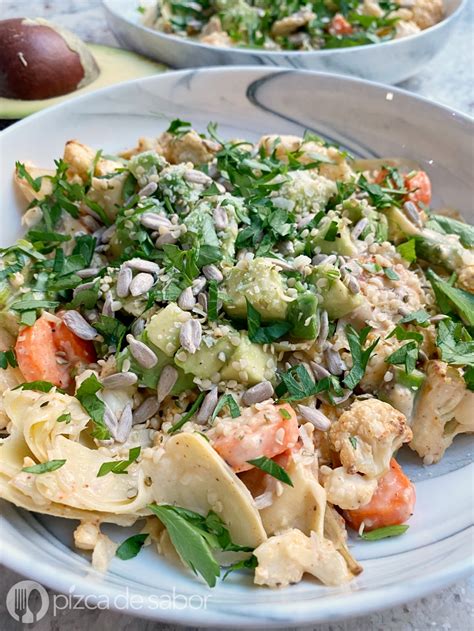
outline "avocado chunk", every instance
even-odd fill
[[[408,236],[415,236],[420,234],[420,230],[405,216],[401,209],[394,206],[383,210],[384,213],[388,221],[388,236],[389,240],[397,243],[403,240]]]
[[[260,314],[263,322],[286,319],[288,304],[291,300],[287,295],[285,281],[275,265],[267,259],[258,258],[248,261],[243,261],[231,269],[227,277],[221,286],[223,294],[223,305],[225,310],[230,317],[238,319],[245,319],[247,315],[247,309],[246,298]]]
[[[356,224],[360,220],[364,218],[368,220],[368,224],[362,232],[359,238],[363,240],[370,234],[373,234],[376,241],[381,242],[387,241],[388,237],[388,222],[387,218],[383,213],[379,212],[372,208],[363,205],[361,201],[353,198],[343,201],[343,208],[345,213],[351,220],[352,224]]]
[[[169,303],[166,307],[160,310],[157,314],[153,315],[146,328],[146,332],[148,339],[168,357],[172,357],[176,352],[180,345],[180,329],[182,324],[191,318],[191,314],[179,308],[176,303]]]
[[[117,359],[118,370],[122,369],[123,363],[126,359],[130,361],[130,370],[138,376],[138,381],[139,385],[155,389],[157,386],[159,378],[164,367],[168,365],[174,365],[174,360],[164,353],[148,339],[145,331],[139,339],[150,347],[158,358],[157,364],[152,369],[145,369],[132,357],[128,349],[126,349],[120,353]],[[178,373],[178,379],[170,394],[177,395],[186,390],[193,387],[193,380],[192,375],[187,375],[180,367],[176,366]]]
[[[287,316],[287,320],[293,325],[289,332],[294,338],[311,340],[316,338],[319,330],[318,301],[316,296],[311,292],[306,292],[298,296],[296,300],[289,304]]]
[[[234,351],[235,348],[228,337],[218,339],[213,345],[209,346],[203,341],[199,349],[193,354],[182,352],[186,355],[185,359],[180,358],[181,354],[179,352],[175,358],[175,362],[185,373],[189,373],[201,379],[209,379],[217,373],[222,372],[220,371]]]
[[[99,76],[89,84],[65,95],[52,98],[36,100],[23,100],[0,97],[0,119],[9,119],[13,120],[23,118],[40,110],[50,106],[56,105],[64,101],[101,88],[131,79],[154,75],[165,70],[165,66],[145,58],[140,55],[126,50],[94,44],[86,44],[87,49],[91,52],[100,70]]]
[[[359,307],[363,302],[363,297],[359,294],[352,294],[340,278],[335,278],[327,272],[335,271],[332,266],[324,265],[319,265],[309,278],[315,285],[320,278],[325,278],[327,282],[325,286],[317,288],[322,295],[321,308],[327,311],[330,319],[338,319],[348,314]]]
[[[338,236],[332,241],[325,238],[332,223],[328,223],[312,240],[312,244],[313,248],[319,248],[321,253],[326,254],[332,254],[334,253],[346,256],[354,256],[358,253],[356,247],[352,241],[349,228],[345,226],[340,227],[338,231]]]
[[[254,385],[264,380],[274,381],[276,370],[276,360],[272,353],[265,351],[261,345],[250,342],[246,333],[241,332],[241,338],[239,346],[235,348],[235,352],[231,356],[226,365],[221,371],[221,375],[224,380],[235,380],[241,383],[245,383],[250,385]]]

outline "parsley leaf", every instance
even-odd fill
[[[240,409],[232,394],[228,393],[222,395],[219,400],[211,416],[211,421],[213,421],[224,407],[228,407],[232,418],[238,418],[240,415]]]
[[[200,574],[210,587],[214,587],[220,574],[220,567],[213,554],[204,532],[181,513],[175,510],[173,506],[152,504],[147,506],[166,527],[171,541],[184,564],[191,568],[194,573]]]
[[[36,380],[38,381],[25,382],[14,388],[15,391],[17,389],[37,391],[46,393],[57,387],[52,383],[46,381]],[[64,391],[59,388],[56,388],[58,392],[64,393]]]
[[[411,372],[415,369],[418,358],[419,351],[417,342],[411,341],[398,349],[388,356],[385,360],[386,363],[394,365],[404,365],[407,373]]]
[[[461,323],[456,323],[449,319],[439,321],[437,332],[436,344],[440,351],[442,360],[449,364],[462,366],[466,365],[470,366],[474,366],[474,342],[466,330]]]
[[[271,459],[265,456],[261,456],[261,457],[247,461],[248,463],[253,465],[268,474],[286,484],[293,487],[293,484],[291,479],[287,473],[284,468],[279,465]]]
[[[137,446],[129,450],[129,456],[127,460],[120,460],[116,461],[106,462],[101,465],[97,474],[97,477],[101,477],[111,472],[117,474],[121,474],[126,473],[127,468],[137,459],[141,451],[141,447]]]
[[[166,131],[168,133],[179,136],[183,135],[187,133],[191,130],[191,123],[183,121],[178,118],[173,120],[170,124]]]
[[[258,561],[254,554],[247,559],[242,560],[235,563],[227,567],[222,580],[225,580],[226,578],[231,572],[242,569],[255,569],[258,565]]]
[[[207,312],[209,321],[213,321],[217,320],[218,316],[218,310],[217,306],[218,300],[218,288],[216,280],[210,280],[208,283],[208,305]]]
[[[428,268],[426,275],[432,286],[436,297],[437,302],[442,312],[456,312],[467,325],[474,326],[474,294],[468,292],[454,287],[440,277],[432,270]]]
[[[427,311],[421,309],[410,313],[400,319],[400,323],[409,323],[413,322],[419,325],[423,325],[427,326],[431,316]]]
[[[71,423],[72,417],[70,412],[66,412],[58,417],[56,420],[58,422],[64,422],[67,424]]]
[[[360,535],[361,538],[368,541],[375,541],[390,537],[398,536],[404,534],[408,530],[409,526],[405,524],[397,525],[382,527]]]
[[[186,413],[182,416],[180,420],[175,423],[168,431],[169,434],[173,434],[181,428],[186,422],[192,418],[199,408],[205,396],[206,392],[201,392],[197,398]]]
[[[124,337],[128,328],[117,319],[112,317],[106,316],[102,314],[94,325],[94,327],[104,338],[105,343],[109,346],[113,346],[118,351],[120,350]]]
[[[247,321],[248,335],[251,342],[262,344],[268,344],[273,342],[280,338],[291,329],[291,324],[285,321],[277,321],[264,327],[261,326],[261,315],[246,298],[247,306]]]
[[[445,216],[432,214],[429,218],[429,220],[426,225],[427,228],[435,230],[443,234],[450,234],[457,235],[464,246],[468,248],[474,247],[474,228],[473,226]]]
[[[77,391],[75,396],[89,415],[94,423],[94,430],[91,435],[100,440],[105,440],[110,438],[110,433],[105,424],[104,418],[105,404],[102,400],[97,397],[96,392],[102,389],[102,385],[94,374],[92,374],[82,382]]]
[[[363,377],[371,355],[379,341],[378,337],[367,349],[363,350],[363,347],[371,330],[369,326],[363,328],[359,333],[349,324],[345,330],[351,352],[353,365],[351,369],[344,379],[343,382],[346,387],[353,390]]]
[[[5,351],[0,351],[0,369],[7,369],[8,365],[14,368],[18,366],[14,350],[10,349]]]
[[[128,538],[121,543],[118,547],[116,551],[115,555],[122,560],[128,560],[137,556],[144,544],[149,535],[146,533],[139,533]]]
[[[23,472],[31,473],[36,474],[42,474],[54,471],[58,469],[63,466],[66,462],[66,460],[52,460],[46,462],[30,466],[24,467],[22,469]]]

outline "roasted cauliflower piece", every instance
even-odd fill
[[[389,470],[389,466],[392,455],[403,443],[411,440],[412,433],[403,414],[388,404],[375,399],[354,402],[349,409],[345,411],[331,427],[329,431],[329,437],[333,448],[339,455],[341,463],[349,474],[361,473],[373,478],[379,477]]]
[[[68,178],[75,180],[79,179],[83,183],[87,182],[91,175],[103,176],[113,172],[119,167],[124,166],[119,162],[101,158],[96,161],[97,152],[90,147],[81,143],[76,140],[71,140],[66,143],[63,158],[69,167],[67,172]]]
[[[425,29],[435,25],[443,19],[444,15],[443,0],[415,0],[414,6],[412,7],[413,19],[416,24],[422,29]]]
[[[217,143],[201,138],[197,132],[193,130],[181,136],[175,135],[165,132],[158,138],[158,142],[166,159],[172,164],[179,164],[183,162],[191,162],[195,165],[199,165],[211,161],[215,152],[221,147]]]
[[[465,382],[458,369],[438,360],[434,360],[427,363],[426,368],[427,377],[418,396],[412,425],[413,437],[409,445],[419,456],[423,458],[424,464],[431,464],[439,461],[448,447],[452,444],[454,438],[457,434],[474,432],[474,392],[467,390]]]
[[[267,585],[271,587],[284,587],[300,581],[304,573],[312,574],[325,585],[339,585],[352,579],[353,575],[349,569],[344,558],[337,550],[333,543],[314,532],[308,537],[297,529],[290,529],[278,535],[271,537],[255,549],[254,554],[257,558],[258,565],[255,571],[255,583],[259,585]]]
[[[356,473],[352,474],[348,473],[342,466],[335,469],[323,466],[321,471],[328,502],[338,506],[343,509],[349,509],[353,510],[365,505],[370,501],[377,487],[377,479],[366,477]]]

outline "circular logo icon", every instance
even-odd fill
[[[49,597],[45,588],[40,584],[34,581],[28,580],[23,580],[13,585],[8,592],[6,598],[6,607],[12,618],[21,623],[35,623],[43,618],[49,607]]]

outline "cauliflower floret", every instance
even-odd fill
[[[424,459],[424,464],[431,464],[439,461],[457,434],[474,432],[474,393],[466,389],[466,384],[458,369],[448,365],[441,361],[436,360],[428,362],[426,369],[427,377],[418,395],[412,427],[414,437],[408,445]]]
[[[104,573],[106,572],[115,554],[118,547],[118,544],[113,541],[106,535],[101,533],[99,534],[97,542],[93,550],[92,557],[92,567],[99,572]]]
[[[220,147],[217,143],[201,138],[196,131],[192,130],[187,133],[180,136],[165,132],[157,139],[162,149],[165,157],[171,164],[178,164],[184,162],[190,162],[196,165],[204,164],[212,160],[214,154]]]
[[[472,265],[468,265],[464,267],[459,271],[457,281],[457,285],[461,288],[474,294],[474,264]]]
[[[128,174],[124,172],[116,175],[110,178],[103,178],[93,177],[89,194],[89,198],[100,205],[105,211],[107,215],[110,219],[114,219],[120,206],[122,206],[122,196],[124,184]]]
[[[376,17],[381,17],[384,15],[384,11],[381,8],[377,0],[364,0],[361,10],[362,14],[371,16]]]
[[[414,6],[412,8],[413,18],[417,25],[422,29],[429,28],[442,20],[444,16],[443,0],[415,0]]]
[[[410,36],[419,33],[421,29],[419,27],[415,22],[411,21],[399,20],[395,25],[396,34],[395,35],[395,39],[398,39]]]
[[[213,16],[205,26],[202,31],[199,39],[201,43],[216,46],[231,46],[232,41],[228,34],[222,28],[221,19],[217,16]]]
[[[289,172],[284,182],[279,190],[275,192],[273,196],[276,205],[284,205],[286,209],[294,212],[298,215],[304,216],[313,212],[317,212],[326,206],[329,200],[337,191],[337,186],[332,180],[320,175],[314,170],[301,170]]]
[[[377,479],[365,477],[356,473],[352,474],[348,473],[343,467],[339,467],[333,470],[324,466],[321,470],[328,502],[338,506],[343,509],[356,509],[370,502],[377,487]]]
[[[300,149],[303,141],[301,137],[290,135],[266,135],[261,137],[257,145],[259,149],[263,148],[266,154],[270,155],[274,152],[277,159],[287,162],[287,153],[294,153]]]
[[[80,523],[73,533],[74,543],[77,548],[85,550],[93,550],[98,542],[100,534],[100,529],[98,523],[94,523],[89,521],[85,521]]]
[[[303,9],[274,22],[271,29],[272,37],[287,36],[306,25],[314,19],[315,15],[313,12],[307,9]]]
[[[69,179],[85,182],[89,179],[92,170],[96,159],[97,152],[93,149],[75,140],[71,140],[66,143],[63,158],[69,167],[67,173]],[[94,175],[101,176],[114,172],[118,168],[123,166],[120,162],[99,158],[94,169]]]
[[[290,529],[284,533],[271,537],[255,549],[254,554],[257,558],[258,565],[255,571],[255,583],[259,585],[267,585],[271,587],[284,587],[300,581],[304,573],[310,573],[326,585],[339,585],[352,579],[353,575],[349,570],[343,557],[336,549],[332,542],[312,532],[309,537],[296,529]]]
[[[388,471],[392,455],[403,443],[411,440],[412,433],[406,422],[405,416],[390,405],[375,399],[370,399],[354,402],[329,429],[329,437],[335,451],[339,453],[341,463],[348,473],[362,473],[370,477],[376,478]]]

